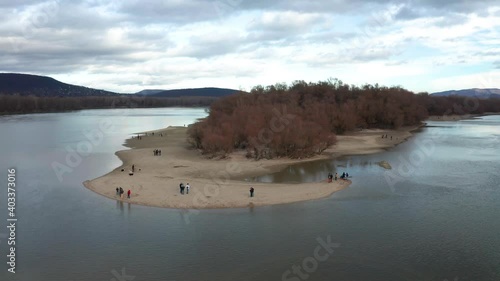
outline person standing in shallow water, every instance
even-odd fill
[[[252,186],[250,189],[250,197],[254,197],[254,189]]]

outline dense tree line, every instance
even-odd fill
[[[43,112],[56,112],[87,109],[120,108],[137,108],[160,107],[204,107],[208,106],[218,98],[214,97],[189,97],[167,98],[136,96],[101,96],[79,97],[45,97],[31,96],[9,95],[0,95],[0,114],[36,113]]]
[[[207,118],[190,126],[188,133],[192,145],[210,155],[226,154],[236,149],[245,149],[248,157],[259,158],[289,157],[293,158],[308,157],[320,153],[335,143],[335,135],[364,128],[387,128],[396,129],[403,126],[418,125],[430,115],[461,114],[477,114],[485,112],[500,112],[500,99],[485,100],[457,97],[433,97],[425,93],[416,94],[399,87],[382,87],[378,85],[365,85],[361,87],[345,84],[337,79],[312,84],[297,80],[290,85],[278,84],[265,87],[257,86],[248,94],[242,93],[221,98],[212,104]]]

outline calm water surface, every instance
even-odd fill
[[[319,262],[312,272],[286,276],[291,280],[500,280],[500,116],[489,116],[478,120],[432,123],[408,141],[387,152],[293,166],[275,174],[249,180],[273,182],[297,182],[324,179],[329,171],[350,172],[353,183],[350,187],[325,199],[293,204],[246,209],[188,211],[145,207],[116,202],[98,195],[84,188],[80,182],[105,174],[121,164],[114,152],[121,149],[124,139],[134,132],[190,123],[207,114],[201,109],[177,109],[132,109],[92,110],[69,113],[26,115],[0,117],[0,167],[3,174],[0,178],[0,206],[4,225],[0,230],[0,250],[6,262],[7,247],[5,235],[7,167],[17,167],[18,262],[16,275],[8,274],[6,264],[0,267],[0,280],[133,280],[183,280],[282,280],[282,274],[311,256],[318,245],[317,238],[326,239],[328,235],[338,246],[326,261]],[[68,146],[75,149],[79,143],[86,140],[85,132],[98,129],[99,120],[108,120],[114,128],[105,132],[103,139],[81,163],[59,181],[51,166],[54,161],[64,163]],[[389,172],[375,162],[387,160],[394,167]],[[129,278],[120,277],[123,269]]]

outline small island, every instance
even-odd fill
[[[170,127],[152,132],[142,132],[127,140],[124,145],[132,149],[116,152],[124,164],[108,174],[96,179],[84,182],[85,187],[110,198],[124,200],[131,203],[170,208],[236,208],[288,203],[323,198],[348,186],[352,182],[342,179],[329,183],[326,178],[320,182],[292,184],[247,182],[246,178],[274,173],[299,162],[336,158],[340,156],[375,153],[394,146],[408,139],[414,130],[422,126],[429,115],[437,115],[436,120],[455,120],[459,117],[446,117],[452,114],[480,114],[488,110],[497,112],[496,103],[489,100],[478,100],[474,111],[458,112],[449,112],[450,104],[468,104],[466,98],[452,97],[431,97],[425,93],[417,94],[398,87],[384,87],[368,85],[361,87],[345,84],[338,80],[330,80],[325,82],[311,83],[296,80],[292,85],[280,84],[265,87],[257,86],[249,93],[239,93],[222,97],[211,104],[208,116],[187,127]],[[114,190],[119,187],[132,192],[131,198],[120,199]],[[180,194],[179,183],[190,184],[190,194]],[[382,168],[390,169],[390,164],[382,161]],[[253,186],[256,196],[250,197],[249,190]],[[157,155],[154,150],[161,150],[161,155]]]

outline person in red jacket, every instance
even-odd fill
[[[128,199],[130,199],[131,191],[132,190],[128,190],[127,195],[128,195]]]

